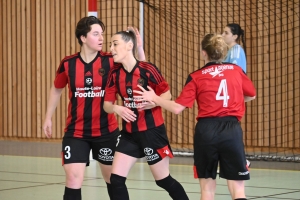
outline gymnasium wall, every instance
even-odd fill
[[[178,1],[145,1],[144,14],[144,44],[147,60],[155,64],[160,68],[170,85],[172,94],[174,98],[179,95],[188,74],[204,64],[199,55],[199,44],[204,35],[211,32],[220,33],[228,22],[238,22],[246,32],[246,50],[248,62],[248,70],[247,74],[255,83],[257,90],[257,99],[247,104],[247,111],[242,123],[242,127],[245,132],[245,144],[248,148],[265,147],[300,149],[299,101],[299,2],[286,0],[278,1],[231,1]],[[86,0],[13,0],[9,1],[0,0],[0,41],[0,77],[1,81],[0,94],[0,139],[9,139],[51,141],[60,140],[63,134],[67,110],[67,91],[65,90],[53,118],[53,139],[46,139],[42,131],[42,124],[46,109],[48,94],[60,61],[65,55],[70,55],[80,50],[74,32],[77,21],[87,13],[87,7]],[[108,1],[98,0],[98,15],[106,25],[104,50],[108,50],[111,35],[120,30],[124,30],[128,25],[139,26],[139,1],[114,0]],[[176,116],[168,112],[164,112],[169,137],[173,146],[179,148],[191,148],[193,143],[193,132],[197,108],[193,107]]]

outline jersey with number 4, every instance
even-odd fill
[[[244,114],[245,110],[244,96],[248,96],[252,97],[256,96],[256,90],[251,80],[246,75],[240,67],[234,64],[228,63],[214,63],[210,62],[200,69],[191,73],[188,77],[185,85],[179,97],[174,101],[177,103],[187,107],[191,108],[196,100],[198,105],[198,112],[197,119],[207,117],[214,117],[235,116],[240,121]]]

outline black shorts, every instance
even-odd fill
[[[88,139],[84,138],[74,138],[64,137],[62,143],[62,164],[77,163],[87,163],[89,166],[89,158],[90,150],[92,150],[93,159],[94,159],[103,164],[108,165],[112,165],[113,158],[115,150],[117,138],[121,132],[117,129],[110,134],[103,136]]]
[[[163,125],[144,131],[139,132],[129,133],[124,130],[122,130],[117,142],[116,151],[123,153],[132,157],[139,158],[145,157],[149,165],[152,165],[160,161],[165,157],[168,156],[173,159],[173,154],[168,140],[164,123]]]
[[[249,172],[246,166],[246,160],[243,141],[243,133],[239,122],[236,117],[222,117],[218,118],[200,118],[195,127],[194,144],[194,174],[195,178],[216,178],[218,163],[220,161],[220,177],[229,180],[249,180],[250,178]]]

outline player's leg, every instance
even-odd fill
[[[245,193],[245,189],[244,182],[243,180],[227,180],[227,182],[228,188],[232,197],[232,199],[246,199]]]
[[[114,156],[117,139],[120,133],[119,134],[119,129],[117,129],[111,133],[107,135],[101,136],[96,139],[92,140],[92,145],[93,159],[98,161],[101,170],[102,176],[106,183],[107,187],[108,194],[111,200],[112,198],[112,187],[110,183],[110,179],[112,168],[113,156]]]
[[[245,199],[244,180],[249,180],[250,178],[249,172],[246,164],[246,160],[244,151],[243,136],[242,130],[239,123],[237,121],[230,121],[226,122],[226,129],[224,129],[223,136],[220,140],[220,177],[227,179],[228,187],[233,199]]]
[[[157,185],[162,188],[166,190],[173,199],[180,200],[187,200],[188,198],[184,189],[178,181],[171,177],[169,170],[169,158],[173,158],[172,150],[171,150],[167,136],[165,126],[164,125],[157,127],[140,133],[139,136],[144,152],[147,161],[149,165],[151,171],[155,179]]]
[[[211,178],[200,178],[199,180],[201,192],[201,200],[214,200],[215,193],[216,189],[216,180]]]
[[[187,200],[189,199],[184,189],[180,183],[170,175],[169,168],[169,157],[165,157],[160,161],[155,164],[151,165],[149,165],[150,168],[157,185],[167,191],[172,199],[175,200]]]
[[[127,188],[125,182],[126,182],[126,178],[130,170],[137,160],[137,158],[116,151],[114,157],[114,158],[110,180],[111,184],[113,193],[113,200],[129,200],[129,196]]]
[[[126,178],[130,170],[137,160],[142,155],[138,145],[134,140],[133,135],[134,137],[135,133],[129,134],[123,131],[121,131],[121,135],[118,138],[116,150],[114,156],[110,181],[112,187],[113,195],[113,200],[129,200],[129,196],[127,188],[125,182],[126,182]]]
[[[218,146],[218,142],[220,127],[219,121],[212,118],[201,118],[197,123],[195,128],[194,141],[194,178],[198,178],[200,186],[201,194],[201,200],[214,199],[216,187],[216,183],[217,169],[219,161]]]
[[[62,153],[63,158],[62,156],[63,165],[66,176],[66,180],[64,196],[64,200],[81,200],[81,188],[84,177],[84,173],[85,171],[86,165],[89,161],[89,157],[90,147],[88,143],[82,140],[74,138],[63,138]]]

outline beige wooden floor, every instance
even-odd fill
[[[60,144],[53,143],[33,142],[0,141],[0,200],[58,200],[62,199],[64,188],[64,173],[59,156]],[[253,160],[251,168],[251,180],[246,182],[246,191],[248,199],[271,200],[300,200],[300,163],[259,162]],[[132,200],[166,200],[171,199],[168,194],[156,185],[153,179],[147,164],[141,159],[133,168],[128,176],[127,185]],[[172,176],[178,180],[182,184],[191,200],[196,200],[200,199],[200,190],[198,180],[193,178],[192,163],[192,158],[184,158],[181,157],[172,159],[170,168]],[[82,189],[82,197],[86,200],[109,200],[106,190],[105,184],[102,178],[98,165],[96,161],[91,161],[90,165],[86,170],[86,174]],[[217,179],[217,183],[216,200],[230,200],[230,196],[226,185],[226,181],[222,179]]]

